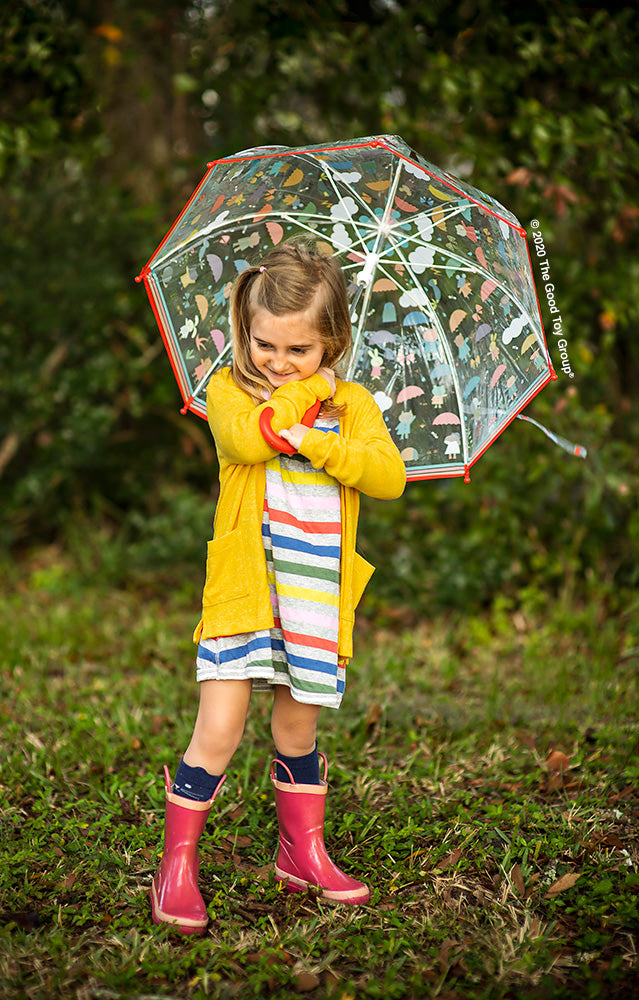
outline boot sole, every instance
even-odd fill
[[[154,885],[152,885],[150,896],[151,896],[151,903],[152,919],[154,923],[160,925],[167,924],[183,935],[204,935],[208,922],[208,918],[201,920],[180,917],[166,913],[160,909],[157,898]]]
[[[359,889],[355,889],[340,891],[328,889],[303,880],[284,871],[275,866],[275,878],[283,884],[287,892],[292,893],[314,890],[325,900],[354,905],[364,905],[370,900],[370,893],[367,887],[363,886]]]

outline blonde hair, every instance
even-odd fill
[[[233,342],[232,374],[237,385],[251,395],[258,404],[264,402],[262,387],[271,392],[273,387],[258,370],[251,359],[250,344],[251,322],[255,309],[262,307],[277,316],[305,311],[312,307],[313,328],[320,338],[324,348],[321,367],[335,368],[352,345],[352,331],[346,283],[341,267],[335,259],[321,254],[307,243],[294,243],[275,248],[262,262],[243,271],[235,281],[231,295],[231,318]],[[322,408],[323,415],[339,415],[344,410],[327,400]]]

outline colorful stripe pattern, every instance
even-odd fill
[[[338,636],[341,540],[340,484],[300,455],[279,455],[266,464],[266,485],[262,531],[274,619],[273,629],[201,641],[198,649],[197,680],[252,678],[254,689],[269,689],[274,684],[288,684],[296,701],[338,708],[341,702],[345,685],[345,667],[338,662],[337,649]],[[319,418],[313,426],[326,432],[339,432],[339,422],[334,418]]]

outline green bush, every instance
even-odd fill
[[[571,2],[549,11],[475,5],[480,18],[463,5],[365,4],[360,15],[336,4],[322,10],[265,4],[107,3],[98,9],[33,1],[0,11],[5,44],[0,55],[0,166],[3,194],[0,204],[0,543],[11,548],[67,535],[77,549],[78,526],[94,519],[110,547],[110,575],[125,574],[128,566],[174,566],[180,545],[190,563],[215,481],[215,454],[207,426],[192,416],[179,417],[179,395],[144,291],[133,280],[198,181],[206,160],[252,144],[310,142],[376,132],[397,132],[432,160],[500,198],[525,224],[537,217],[546,244],[574,380],[564,373],[529,406],[530,415],[589,448],[588,461],[566,457],[529,425],[511,426],[474,468],[471,487],[456,482],[414,483],[396,505],[364,504],[361,547],[382,570],[370,592],[381,603],[476,606],[530,584],[556,592],[589,573],[624,584],[635,584],[639,528],[636,461],[639,421],[633,390],[639,376],[637,280],[639,264],[629,250],[639,222],[634,170],[639,150],[634,112],[639,85],[632,54],[637,28],[630,9],[596,10],[588,22]],[[552,356],[559,370],[558,346],[534,255],[533,264]]]

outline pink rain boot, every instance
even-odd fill
[[[173,793],[169,769],[164,767],[166,798],[164,846],[162,859],[151,888],[152,919],[156,924],[167,923],[174,925],[179,932],[186,935],[204,934],[208,921],[206,908],[198,887],[199,859],[197,846],[213,803],[226,777],[222,777],[211,799],[204,802],[193,801]]]
[[[328,763],[326,757],[319,753],[324,762],[324,778],[319,785],[296,784],[288,767],[280,761],[274,760],[271,765],[271,779],[274,787],[279,829],[279,847],[275,870],[276,878],[284,883],[288,892],[300,892],[312,887],[319,888],[324,899],[356,905],[368,902],[370,894],[367,886],[346,875],[329,858],[324,844],[323,833],[327,788]],[[291,779],[291,783],[278,781],[274,769],[276,762],[283,766]]]

